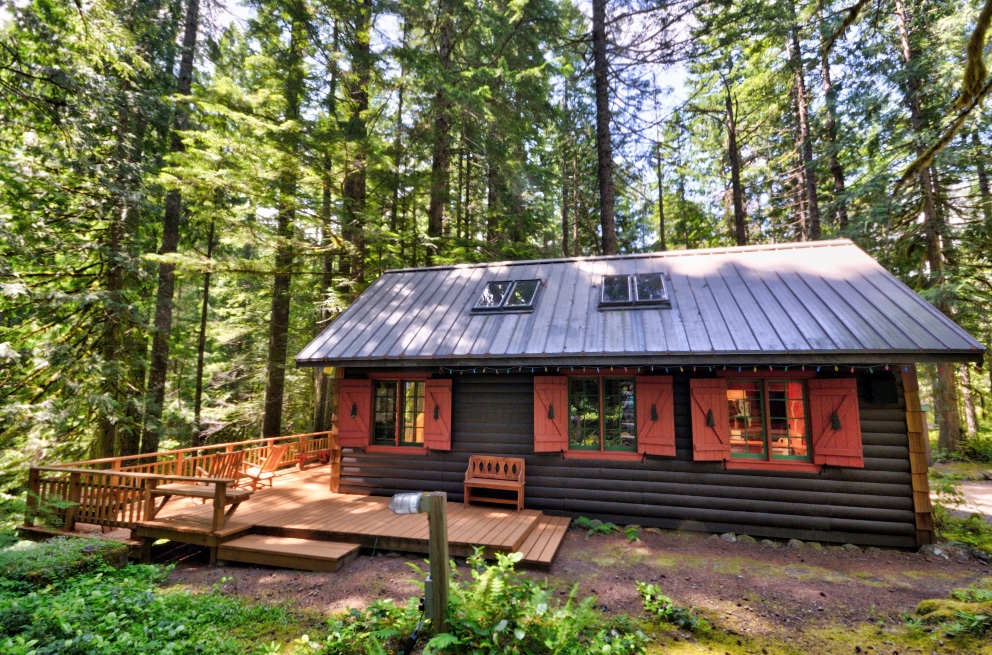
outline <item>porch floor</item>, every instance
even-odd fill
[[[297,543],[302,540],[356,544],[367,549],[427,553],[429,529],[426,514],[396,515],[388,507],[391,498],[333,493],[329,491],[330,466],[313,466],[302,471],[288,470],[276,476],[273,487],[262,488],[240,506],[222,531],[211,533],[212,503],[203,504],[195,499],[175,499],[163,508],[155,520],[140,523],[133,531],[134,536],[196,544],[216,548],[224,543],[251,534],[290,539],[284,542],[273,539],[267,549],[278,553],[279,543]],[[449,551],[452,557],[467,557],[477,545],[483,547],[487,558],[498,552],[524,552],[523,565],[541,568],[549,567],[563,539],[569,522],[569,518],[544,516],[539,510],[515,510],[448,502],[447,509]],[[274,566],[281,559],[273,556]]]

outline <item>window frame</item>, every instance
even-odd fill
[[[617,274],[602,275],[600,282],[600,295],[598,307],[601,311],[618,308],[671,308],[671,296],[665,274],[661,272],[653,272],[651,273]],[[638,278],[656,276],[660,282],[663,295],[661,299],[640,299],[638,293]],[[615,277],[626,277],[628,292],[626,300],[609,300],[605,297],[606,289],[606,279]]]
[[[472,313],[532,313],[536,307],[544,282],[539,278],[527,278],[516,280],[496,279],[487,281],[472,308]],[[536,286],[530,303],[523,305],[507,305],[518,285],[529,282],[535,282]],[[482,295],[491,284],[499,284],[508,283],[507,289],[497,305],[491,306],[480,306]]]
[[[763,464],[813,463],[813,455],[809,390],[805,376],[793,376],[769,373],[768,374],[752,375],[741,374],[724,376],[728,386],[734,382],[756,382],[760,384],[761,428],[761,436],[764,448],[764,454],[736,453],[730,452],[728,462]],[[770,444],[771,418],[768,384],[776,382],[800,383],[802,391],[803,417],[804,431],[803,437],[806,447],[806,455],[775,455]],[[730,430],[730,421],[738,415],[731,415],[728,408],[728,439],[732,436]],[[787,394],[784,402],[788,403],[790,399]],[[788,409],[786,418],[788,422]]]
[[[637,455],[639,458],[637,435],[637,388],[636,375],[622,375],[602,373],[590,373],[586,371],[575,371],[573,375],[567,375],[566,401],[568,408],[568,454],[590,457]],[[604,411],[605,394],[604,385],[606,379],[621,380],[630,380],[633,390],[633,400],[631,409],[633,420],[631,421],[634,438],[631,447],[607,447],[605,443],[606,435]],[[599,447],[585,447],[572,445],[572,382],[579,379],[588,380],[595,379],[597,383],[599,438]]]
[[[426,403],[427,393],[426,384],[427,378],[420,376],[385,376],[371,378],[372,384],[372,409],[370,425],[369,447],[374,449],[389,448],[400,449],[406,451],[426,448]],[[376,405],[378,386],[384,384],[390,384],[395,385],[396,392],[394,398],[395,404],[393,430],[394,436],[392,441],[377,440],[376,432],[377,424],[376,416],[379,412]],[[407,396],[405,388],[407,384],[420,385],[422,392],[419,397],[423,406],[421,410],[421,441],[403,441],[403,435],[406,428],[404,415]],[[416,420],[413,427],[416,434]]]

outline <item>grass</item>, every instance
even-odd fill
[[[121,568],[127,563],[128,546],[108,540],[73,538],[56,538],[43,542],[21,541],[0,550],[0,574],[7,585],[28,586],[45,586],[86,572],[98,570],[104,567]]]

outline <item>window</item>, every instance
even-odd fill
[[[764,460],[810,460],[805,383],[801,380],[752,379],[728,380],[726,393],[730,428],[729,441],[731,457]]]
[[[600,303],[600,307],[623,306],[656,306],[669,304],[669,299],[663,276],[660,272],[650,274],[626,275],[608,275],[603,277]]]
[[[569,448],[580,450],[637,451],[636,432],[634,378],[574,377],[569,379]]]
[[[374,383],[373,426],[372,445],[424,446],[424,424],[425,384],[424,380],[406,381],[381,380]]]
[[[509,311],[527,311],[533,309],[540,286],[541,280],[533,280],[503,281],[495,281],[487,283],[473,309],[480,312]]]

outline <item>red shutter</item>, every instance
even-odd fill
[[[560,452],[568,449],[568,379],[564,377],[536,376],[534,380],[534,452]]]
[[[669,456],[676,456],[675,441],[673,396],[673,385],[671,376],[637,376],[635,384],[635,394],[637,429],[636,437],[638,446],[638,452],[645,454]]]
[[[814,379],[808,381],[813,458],[814,463],[820,464],[864,468],[864,462],[857,392],[857,381],[853,378],[841,378],[839,379]]]
[[[428,379],[425,384],[426,401],[425,406],[425,447],[432,450],[451,450],[451,423],[452,383],[451,379]]]
[[[338,434],[339,445],[343,447],[363,447],[369,445],[371,432],[372,394],[372,380],[358,380],[344,379],[339,381]]]
[[[726,379],[691,379],[690,383],[692,432],[693,440],[693,460],[710,461],[720,461],[728,459],[730,455],[729,442],[729,423]]]

